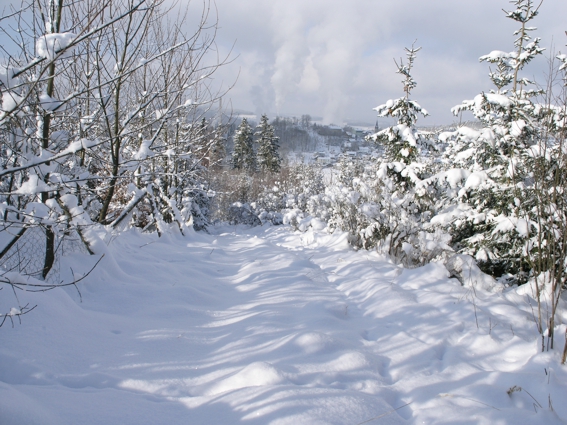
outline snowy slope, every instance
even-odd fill
[[[567,421],[567,373],[559,363],[565,326],[561,326],[555,352],[541,353],[527,293],[512,289],[498,295],[464,288],[437,263],[407,271],[373,252],[349,250],[344,236],[293,232],[284,227],[224,228],[213,235],[193,233],[186,237],[142,235],[133,230],[113,239],[107,237],[107,254],[99,266],[80,285],[82,303],[74,287],[24,297],[39,308],[22,318],[23,324],[0,329],[0,424],[363,424],[559,424]],[[67,258],[68,277],[85,272],[98,258],[78,256]]]

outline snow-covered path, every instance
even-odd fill
[[[446,270],[435,264],[407,271],[374,253],[350,251],[343,237],[292,233],[287,228],[256,228],[236,234],[226,230],[216,235],[192,234],[188,238],[139,235],[133,231],[110,242],[106,259],[81,285],[82,303],[73,287],[28,298],[40,307],[23,318],[23,324],[1,329],[3,343],[0,349],[0,424],[403,424],[424,423],[468,424],[487,423],[512,424],[565,423],[567,408],[561,404],[567,394],[566,375],[558,362],[559,352],[539,354],[526,299],[515,292],[503,294],[472,293],[446,277]],[[75,270],[88,270],[87,258],[77,256],[68,260]],[[549,410],[548,397],[555,410]],[[522,389],[508,393],[515,386]]]

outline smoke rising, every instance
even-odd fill
[[[432,114],[423,124],[451,123],[455,119],[449,111],[452,106],[491,88],[487,75],[489,71],[487,66],[478,62],[479,57],[493,50],[512,50],[515,29],[501,11],[512,7],[507,0],[456,2],[452,0],[398,0],[394,2],[381,2],[373,0],[238,0],[216,0],[221,28],[218,41],[219,46],[230,46],[237,40],[235,52],[239,57],[229,66],[219,72],[225,81],[231,81],[239,74],[238,82],[229,94],[235,107],[262,113],[277,113],[322,115],[327,123],[342,124],[346,118],[374,122],[376,116],[372,108],[390,99],[402,96],[403,90],[393,60],[404,56],[404,48],[417,39],[417,45],[423,47],[416,60],[414,75],[418,85],[412,96]],[[563,16],[567,15],[567,2],[563,0],[545,0],[535,23],[538,27],[534,35],[542,38],[544,47],[548,47],[554,37],[558,49],[566,51]]]

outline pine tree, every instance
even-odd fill
[[[203,166],[207,168],[218,166],[221,164],[226,154],[225,149],[224,126],[220,125],[214,127],[210,121],[203,117],[200,124],[195,127],[195,133],[193,138],[192,149],[193,155],[197,161]]]
[[[493,51],[479,60],[493,64],[497,67],[488,74],[496,89],[478,94],[475,98],[453,108],[455,116],[463,110],[470,110],[484,126],[480,133],[463,127],[447,139],[451,150],[459,159],[466,158],[468,176],[464,186],[458,193],[460,202],[469,206],[465,217],[458,217],[453,223],[453,242],[461,251],[475,256],[482,270],[497,277],[503,276],[520,283],[526,282],[529,267],[525,261],[526,255],[530,250],[526,244],[533,230],[535,203],[533,192],[533,149],[544,137],[542,124],[548,108],[536,104],[532,99],[543,92],[528,87],[535,83],[519,75],[526,65],[544,51],[539,46],[540,38],[530,38],[529,33],[537,29],[526,25],[539,14],[532,0],[513,0],[514,10],[505,12],[507,17],[521,25],[515,32],[514,52]]]
[[[253,146],[253,131],[246,118],[243,119],[234,136],[234,147],[232,155],[232,165],[234,169],[246,170],[250,172],[255,172],[257,168],[256,158]]]
[[[425,143],[423,135],[415,127],[419,113],[426,117],[429,113],[416,102],[410,99],[411,92],[417,85],[411,74],[417,52],[422,48],[415,48],[412,44],[412,48],[406,48],[407,64],[400,60],[399,65],[396,61],[397,69],[397,73],[403,75],[404,79],[403,81],[405,96],[394,100],[388,100],[386,103],[374,108],[378,113],[378,117],[393,117],[398,119],[397,125],[389,127],[371,136],[372,139],[383,143],[386,150],[386,160],[390,162],[400,162],[404,164],[411,164],[419,155],[419,145]]]
[[[260,123],[257,127],[258,131],[254,134],[257,136],[257,141],[259,144],[257,156],[260,169],[274,173],[279,172],[281,165],[281,159],[278,152],[279,146],[279,138],[275,135],[274,128],[268,122],[268,116],[263,115]]]
[[[219,124],[213,130],[210,136],[211,140],[209,156],[209,166],[216,169],[222,167],[222,165],[226,155],[226,138],[225,136],[226,130],[224,126]]]
[[[369,210],[377,209],[377,213],[363,220],[357,219],[366,228],[360,228],[358,233],[361,246],[368,247],[378,245],[383,247],[389,254],[401,259],[403,256],[408,264],[413,263],[409,251],[402,247],[417,246],[420,242],[420,236],[423,222],[427,221],[431,213],[432,204],[428,186],[422,182],[430,173],[430,161],[427,155],[430,146],[429,135],[416,128],[418,115],[428,116],[428,112],[415,101],[410,99],[411,92],[417,85],[411,74],[417,52],[422,49],[413,46],[406,49],[407,62],[396,62],[397,73],[403,75],[404,97],[390,100],[374,109],[378,112],[378,117],[392,117],[397,119],[397,124],[386,128],[368,137],[368,139],[383,144],[386,154],[378,161],[376,173],[379,183],[371,188],[380,195],[367,197],[373,202],[378,201],[380,206]]]
[[[464,252],[474,255],[482,270],[509,283],[529,283],[538,306],[534,310],[534,318],[541,336],[541,351],[545,349],[544,341],[547,336],[547,349],[553,349],[556,313],[565,283],[567,242],[566,215],[567,208],[565,166],[565,98],[558,98],[560,106],[551,105],[555,94],[529,88],[534,83],[520,75],[525,66],[544,51],[539,46],[540,39],[529,36],[536,28],[527,25],[538,15],[539,5],[531,0],[513,0],[514,10],[505,12],[506,16],[519,24],[512,52],[494,51],[479,59],[497,66],[489,75],[496,88],[454,108],[455,113],[465,110],[471,110],[484,127],[458,156],[468,156],[471,162],[470,175],[459,193],[460,209],[467,212],[453,218],[453,243]],[[565,70],[565,57],[560,55],[556,58],[563,63],[558,70],[552,69],[546,85],[547,90],[554,91],[553,74]],[[458,130],[453,147],[463,141],[463,132]],[[533,99],[543,93],[547,99],[542,106]],[[567,355],[566,345],[563,362]]]

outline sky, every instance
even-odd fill
[[[459,120],[449,112],[452,107],[492,87],[488,77],[489,65],[478,61],[479,57],[494,50],[513,51],[515,23],[506,17],[502,9],[511,10],[514,6],[506,0],[263,0],[216,0],[219,24],[217,43],[220,53],[226,53],[232,48],[232,62],[220,69],[215,78],[227,86],[235,83],[225,99],[225,105],[259,114],[300,116],[306,114],[322,118],[325,123],[374,123],[377,117],[374,107],[403,95],[402,77],[396,73],[395,60],[405,59],[404,47],[415,45],[423,48],[418,54],[413,72],[417,85],[411,97],[430,112],[430,116],[419,121],[424,125],[449,124]],[[555,43],[555,50],[566,50],[567,0],[544,0],[539,14],[532,24],[539,29],[532,34],[542,39],[542,46],[548,49]],[[525,75],[542,81],[547,61],[543,56],[526,70]]]
[[[417,85],[411,97],[430,112],[430,116],[419,121],[422,125],[450,124],[460,119],[451,114],[451,107],[492,88],[488,76],[489,64],[479,62],[478,58],[494,50],[512,51],[516,23],[506,18],[503,9],[510,10],[515,6],[507,0],[215,0],[212,17],[218,16],[217,50],[212,56],[230,57],[229,63],[221,67],[214,75],[216,87],[232,87],[223,100],[224,108],[258,114],[299,116],[307,114],[337,125],[363,123],[373,125],[377,119],[374,108],[390,99],[403,96],[402,77],[396,73],[396,61],[405,60],[405,48],[414,44],[422,49],[418,54],[413,72]],[[552,49],[566,51],[567,0],[544,0],[533,23],[538,29],[532,34],[541,38],[547,57]],[[547,58],[541,57],[526,69],[524,75],[544,83]],[[190,18],[199,19],[203,3],[213,0],[177,0],[181,6],[190,3]],[[0,8],[21,4],[15,0],[0,0]],[[187,22],[189,34],[194,22]],[[471,119],[473,115],[467,114],[462,119]]]

